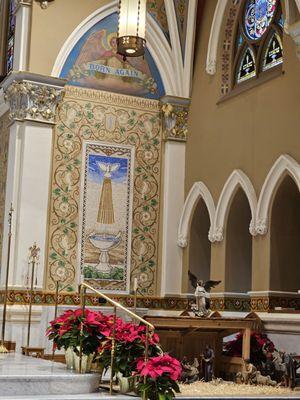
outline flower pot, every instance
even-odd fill
[[[82,356],[81,371],[80,370],[80,357],[75,353],[74,352],[75,368],[76,372],[81,373],[88,373],[91,371],[92,361],[93,363],[94,354],[86,355],[83,354]]]
[[[70,347],[65,350],[65,357],[67,369],[73,370],[74,368],[74,354],[73,348]]]
[[[119,389],[120,393],[125,394],[130,392],[133,391],[133,385],[134,381],[133,377],[123,377],[122,373],[118,373],[117,376],[119,385]]]

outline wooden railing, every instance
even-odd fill
[[[135,313],[109,297],[92,286],[85,282],[82,282],[79,287],[81,299],[82,312],[84,313],[86,303],[86,299],[87,289],[97,294],[104,299],[113,306],[113,320],[112,343],[111,351],[110,376],[110,393],[112,396],[113,390],[113,380],[114,372],[113,374],[114,365],[115,351],[115,347],[116,321],[117,309],[120,309],[137,321],[138,321],[146,326],[145,354],[144,358],[146,363],[148,359],[149,339],[154,330],[154,326],[146,320],[139,316]],[[82,370],[82,343],[80,349],[80,362],[79,367],[80,373]]]

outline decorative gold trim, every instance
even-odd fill
[[[162,105],[161,107],[163,120],[164,134],[164,140],[178,141],[185,142],[187,139],[188,127],[187,129],[188,120],[190,99],[185,98],[181,98],[170,96],[164,96],[161,100]]]
[[[65,88],[67,97],[76,99],[99,102],[116,106],[120,106],[142,110],[156,111],[160,111],[160,104],[158,100],[154,100],[142,98],[126,95],[121,95],[114,93],[103,91],[90,89],[80,88],[72,86],[66,86]]]
[[[61,87],[59,87],[32,82],[26,80],[18,81],[13,81],[5,90],[5,101],[9,103],[9,116],[11,120],[23,121],[26,120],[31,120],[53,124],[55,123],[56,107],[63,97],[63,91]]]

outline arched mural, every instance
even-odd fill
[[[60,77],[67,79],[70,85],[78,86],[110,91],[149,98],[158,99],[165,94],[163,83],[158,70],[152,57],[149,51],[146,49],[145,57],[129,58],[124,62],[122,57],[116,53],[116,43],[118,19],[117,13],[113,13],[100,21],[87,31],[76,44],[70,53],[61,71]]]

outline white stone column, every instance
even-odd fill
[[[171,295],[177,295],[181,293],[182,277],[182,249],[177,245],[178,227],[184,202],[185,168],[185,161],[187,126],[189,99],[169,96],[164,96],[161,100],[162,104],[164,133],[165,144],[164,153],[163,202],[162,209],[163,214],[162,233],[162,260],[161,293],[162,296]]]
[[[9,286],[14,289],[20,289],[24,287],[27,270],[28,249],[35,241],[41,249],[40,265],[38,269],[37,284],[38,288],[42,288],[45,268],[45,252],[47,236],[48,204],[50,185],[50,175],[52,148],[52,138],[56,107],[62,97],[62,91],[65,81],[60,79],[20,72],[11,74],[2,84],[5,94],[6,101],[9,106],[11,122],[9,144],[7,183],[5,206],[5,219],[3,247],[1,265],[1,285],[4,283],[7,258],[8,222],[8,214],[11,202],[14,209],[12,225],[12,244],[10,262]]]
[[[16,22],[15,35],[14,52],[13,71],[26,71],[28,68],[28,60],[29,54],[30,36],[31,12],[32,0],[15,0],[15,14]]]

